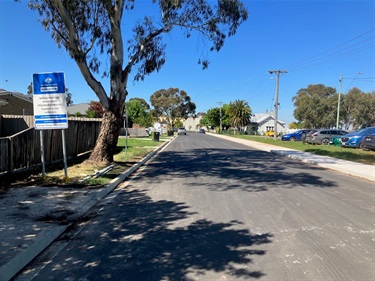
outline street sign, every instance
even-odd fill
[[[34,93],[33,97],[34,119],[34,128],[38,130],[51,129],[64,129],[68,128],[68,122],[66,105],[65,84],[65,77],[63,72],[54,72],[52,73],[43,73],[33,74],[33,89]]]

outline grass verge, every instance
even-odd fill
[[[19,185],[27,185],[56,186],[73,187],[98,188],[108,183],[115,178],[121,173],[125,171],[141,160],[159,146],[163,144],[165,139],[161,138],[161,142],[156,142],[149,138],[129,138],[126,142],[126,138],[120,138],[118,142],[117,149],[114,156],[114,162],[110,170],[103,174],[98,173],[109,166],[103,165],[95,165],[86,163],[85,160],[89,157],[90,153],[81,156],[73,160],[68,160],[68,165],[67,172],[68,178],[65,178],[64,164],[50,165],[46,166],[46,177],[42,178],[41,170],[32,171],[6,175],[0,178],[0,184],[4,187],[9,187]],[[95,174],[98,176],[90,177]],[[85,178],[89,179],[82,181]]]
[[[329,145],[315,145],[299,142],[284,141],[278,140],[274,140],[273,138],[261,136],[239,135],[230,135],[233,137],[245,139],[278,146],[297,150],[311,153],[319,155],[329,156],[335,158],[340,159],[371,165],[375,165],[375,151],[365,151],[361,149],[346,148],[337,146]]]

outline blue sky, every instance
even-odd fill
[[[159,73],[154,73],[141,82],[129,82],[128,86],[129,98],[136,97],[144,98],[148,103],[151,95],[157,90],[175,87],[186,91],[196,104],[198,112],[204,112],[213,107],[217,107],[219,102],[228,103],[237,99],[247,100],[254,114],[273,110],[275,91],[275,76],[268,73],[269,70],[287,70],[288,74],[281,74],[279,92],[279,119],[288,123],[294,121],[293,113],[294,107],[292,100],[298,90],[312,84],[323,84],[340,90],[339,77],[343,74],[343,93],[355,86],[366,92],[375,91],[375,1],[352,0],[328,1],[319,0],[311,1],[300,0],[288,1],[245,1],[244,2],[249,12],[249,19],[240,27],[235,36],[229,38],[220,52],[207,54],[211,62],[208,70],[202,70],[197,63],[199,56],[206,51],[202,42],[197,36],[185,40],[178,29],[165,36],[167,47],[167,62]],[[16,3],[12,0],[0,0],[0,88],[25,93],[34,73],[64,71],[67,84],[75,104],[98,99],[83,79],[75,63],[70,58],[64,49],[59,49],[37,21],[38,15],[27,8],[27,0]],[[151,11],[150,1],[136,1],[136,12],[129,18],[124,14],[123,32],[132,27],[131,23],[147,11]],[[109,89],[108,80],[101,80],[105,88]]]

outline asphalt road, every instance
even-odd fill
[[[33,280],[153,280],[326,280],[357,280],[366,281],[375,279],[375,187],[371,183],[289,159],[203,134],[192,134],[178,136],[167,148],[98,206],[90,219],[60,239],[37,261],[28,269],[35,275]]]

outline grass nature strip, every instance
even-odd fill
[[[104,174],[102,174],[84,181],[85,182],[80,182],[83,178],[98,173],[107,166],[105,165],[98,165],[88,164],[83,161],[86,159],[82,159],[74,161],[68,161],[68,180],[64,183],[67,185],[80,185],[88,187],[92,186],[95,187],[105,185],[120,174],[141,160],[156,148],[164,143],[162,137],[160,142],[156,142],[149,138],[128,138],[128,141],[124,138],[119,138],[116,151],[114,155],[114,167]],[[47,184],[62,184],[64,176],[64,170],[59,169],[49,172],[47,172],[44,181]]]
[[[305,144],[299,141],[294,142],[290,141],[286,141],[276,140],[270,137],[261,136],[241,135],[230,135],[233,137],[274,145],[278,146],[297,150],[330,157],[371,165],[375,165],[375,151],[365,151],[361,149],[347,148],[342,147],[338,146],[328,145],[314,145],[305,143]]]

